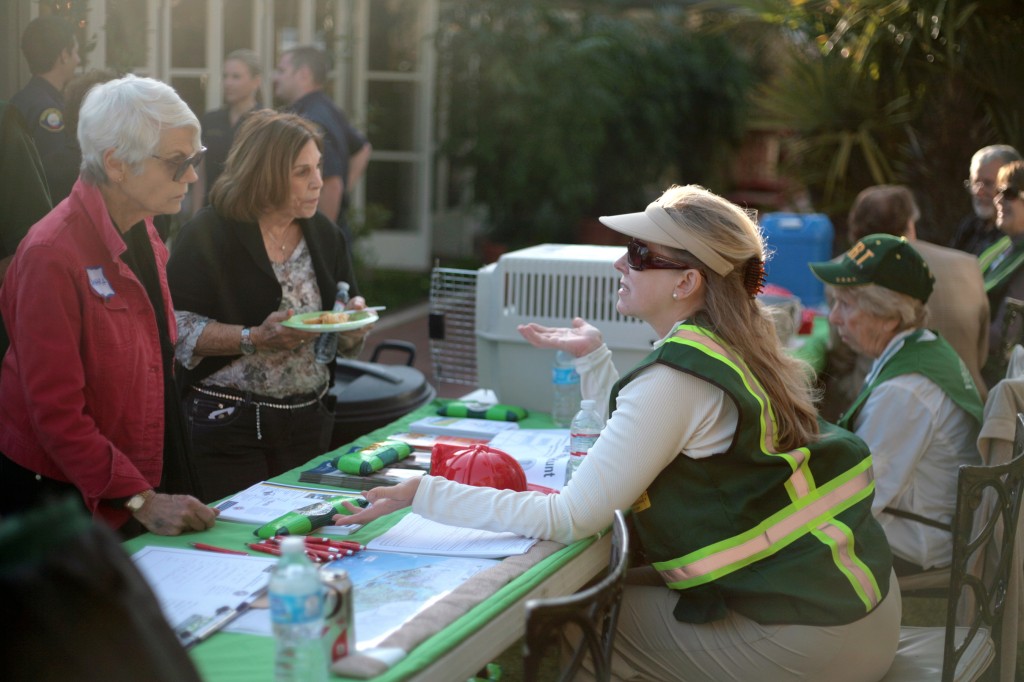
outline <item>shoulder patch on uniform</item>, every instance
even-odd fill
[[[59,108],[47,108],[40,114],[39,121],[39,125],[44,129],[51,132],[61,132],[64,128],[64,119],[63,114]]]

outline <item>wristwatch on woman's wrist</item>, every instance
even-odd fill
[[[252,355],[257,351],[251,337],[251,327],[244,327],[241,331],[240,350],[245,355]]]
[[[155,491],[151,489],[134,495],[125,503],[125,507],[133,514],[136,514],[151,498],[155,496]]]

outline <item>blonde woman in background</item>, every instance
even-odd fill
[[[195,213],[209,202],[210,191],[223,170],[236,133],[240,125],[249,114],[263,106],[259,101],[259,94],[262,83],[262,67],[258,55],[250,49],[239,49],[228,54],[224,60],[222,77],[224,107],[205,113],[201,119],[203,143],[208,150],[205,161],[199,169],[200,178],[193,196],[193,206]]]

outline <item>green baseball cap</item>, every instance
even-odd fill
[[[860,238],[842,257],[832,261],[808,263],[815,276],[827,284],[838,287],[874,284],[912,297],[926,303],[932,292],[935,280],[926,262],[905,238],[886,234],[873,234]]]

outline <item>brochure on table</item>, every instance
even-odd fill
[[[346,570],[353,584],[353,600],[357,648],[361,651],[374,648],[385,638],[415,616],[443,598],[476,574],[499,563],[496,559],[383,552],[367,550],[326,565],[328,569],[339,568]],[[252,609],[226,627],[225,631],[266,636],[271,636],[269,609]]]
[[[339,496],[339,492],[335,490],[299,486],[262,481],[218,503],[215,507],[220,510],[219,520],[259,525],[266,524],[292,511]],[[318,529],[319,533],[344,534],[355,531],[359,526],[344,525]],[[354,491],[352,496],[358,496]]]
[[[568,461],[569,429],[518,429],[500,432],[490,440],[489,445],[508,454],[517,460],[523,469],[531,489],[545,488],[559,492],[564,486]]]

